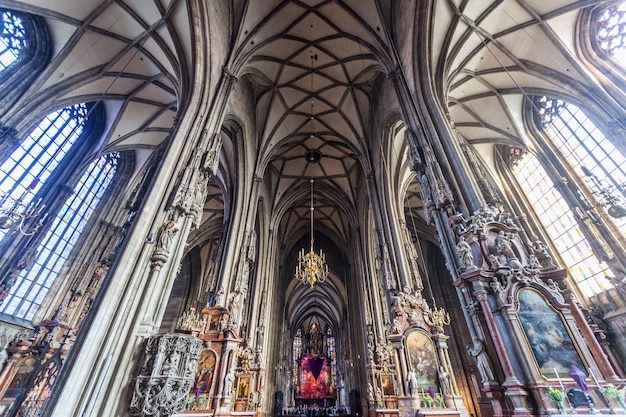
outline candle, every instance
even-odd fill
[[[554,368],[555,373],[560,385],[562,391],[564,391],[564,387],[560,377],[556,368]]]

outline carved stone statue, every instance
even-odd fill
[[[537,258],[540,264],[544,266],[552,266],[554,265],[552,256],[548,253],[548,246],[544,242],[540,240],[538,236],[534,236],[532,246],[533,253]]]
[[[231,396],[233,393],[233,389],[234,389],[233,385],[235,378],[234,374],[231,369],[231,371],[226,375],[224,382],[223,396]]]
[[[477,337],[473,337],[473,346],[466,345],[466,349],[469,355],[473,357],[475,361],[483,383],[489,381],[493,381],[494,377],[493,373],[491,369],[490,361],[485,348],[484,342]]]
[[[449,373],[445,371],[444,367],[440,364],[439,371],[439,377],[442,393],[445,395],[451,395],[452,393],[450,381],[450,375]]]
[[[416,374],[413,369],[410,369],[406,377],[410,395],[413,397],[417,394],[417,389],[418,385],[417,378]]]
[[[374,389],[371,383],[369,383],[368,386],[368,400],[371,405],[375,405],[376,404],[376,400],[375,396]]]
[[[476,269],[474,262],[474,258],[471,247],[464,238],[460,238],[457,244],[457,251],[461,260],[463,265],[462,268],[463,271]]]
[[[169,219],[160,228],[157,240],[157,249],[162,251],[169,252],[170,247],[173,242],[174,237],[179,230],[178,222],[179,214],[177,210],[174,210]]]

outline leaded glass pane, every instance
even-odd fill
[[[567,266],[572,277],[577,281],[582,292],[588,297],[603,291],[612,286],[606,278],[609,272],[608,267],[604,262],[599,262],[594,255],[588,242],[581,231],[574,214],[560,194],[535,156],[528,153],[514,168],[513,172],[518,182],[534,208],[544,228],[556,247]]]
[[[31,133],[0,167],[0,192],[5,200],[3,204],[3,208],[21,198],[22,203],[26,205],[32,202],[37,193],[66,154],[69,149],[81,135],[87,118],[87,107],[83,104],[77,104],[54,112],[44,118],[37,128]],[[0,239],[4,238],[10,229],[0,229]]]
[[[619,63],[623,66],[626,65],[626,55],[624,46],[626,39],[626,1],[622,3],[608,7],[601,13],[598,19],[597,35],[598,45]]]
[[[36,312],[73,248],[79,236],[87,222],[110,183],[116,171],[119,154],[113,153],[94,161],[87,169],[76,186],[73,193],[65,202],[40,245],[34,266],[28,270],[23,270],[17,279],[1,308],[1,312],[19,318],[30,320]]]
[[[13,13],[7,10],[0,9],[0,15],[1,19],[0,24],[2,28],[0,32],[0,72],[17,60],[21,51],[26,47],[26,33],[21,19]]]

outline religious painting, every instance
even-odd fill
[[[211,315],[209,323],[209,331],[217,331],[219,330],[220,316],[219,314],[215,315]]]
[[[562,317],[547,301],[542,295],[532,289],[523,289],[518,292],[519,307],[518,316],[528,342],[532,350],[536,362],[544,377],[557,379],[568,374],[570,368],[573,364],[580,369],[585,369],[584,365]]]
[[[395,389],[393,377],[393,374],[381,374],[380,377],[383,396],[395,396]]]
[[[212,350],[206,349],[201,352],[198,363],[198,367],[196,373],[196,377],[194,383],[194,388],[193,388],[196,398],[202,394],[209,393],[212,385],[216,359],[216,355]]]
[[[247,399],[249,395],[250,389],[250,376],[248,375],[243,375],[238,378],[237,391],[237,398],[240,399]]]
[[[434,344],[429,335],[419,330],[415,330],[408,334],[406,341],[406,349],[407,361],[409,368],[409,372],[413,371],[415,375],[417,385],[416,390],[424,392],[429,390],[429,388],[437,388],[437,358]]]
[[[327,358],[324,356],[319,356],[311,354],[303,354],[301,359],[300,392],[301,398],[306,399],[323,399],[328,397],[328,388],[329,380]]]

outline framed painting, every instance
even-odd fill
[[[236,395],[237,400],[238,399],[248,399],[250,391],[250,376],[248,375],[241,375],[238,379]]]
[[[219,330],[220,316],[219,314],[215,314],[210,316],[210,318],[208,322],[208,331],[217,331]]]
[[[421,391],[428,391],[429,388],[435,388],[438,386],[437,381],[437,372],[438,366],[436,353],[434,343],[428,334],[422,331],[415,330],[407,335],[405,350],[406,348],[407,363],[410,369],[415,373],[417,384],[416,390]]]
[[[215,353],[211,350],[206,349],[201,352],[198,366],[194,383],[194,393],[198,395],[209,392],[212,386],[214,369],[215,369],[216,357]]]
[[[380,376],[381,388],[383,396],[395,396],[396,394],[395,386],[394,381],[393,374],[387,373],[382,373]]]
[[[573,365],[582,370],[586,369],[568,330],[565,322],[560,313],[556,311],[540,293],[531,289],[523,289],[518,292],[519,309],[518,314],[519,320],[532,351],[535,360],[544,378],[557,379],[563,377],[568,378],[569,369]]]

